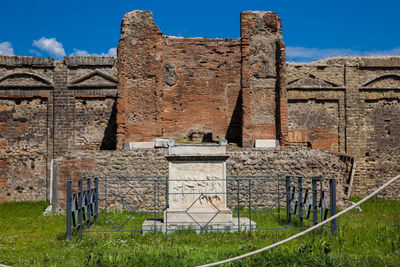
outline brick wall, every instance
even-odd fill
[[[115,105],[117,80],[116,76],[115,59],[108,57],[67,57],[61,61],[40,58],[0,56],[0,161],[2,162],[0,170],[0,201],[32,200],[49,199],[50,169],[50,163],[52,159],[76,148],[93,149],[115,149],[116,115]]]
[[[190,131],[212,132],[214,140],[225,138],[232,142],[239,143],[240,139],[241,124],[239,96],[240,88],[240,40],[232,39],[177,38],[173,37],[165,37],[165,46],[163,55],[164,73],[164,83],[162,89],[162,135],[173,138],[189,136]]]
[[[163,80],[162,52],[164,44],[164,40],[161,32],[158,27],[154,24],[151,13],[147,11],[134,11],[129,13],[125,14],[121,24],[121,37],[118,47],[118,82],[117,123],[118,127],[117,132],[117,148],[121,149],[124,141],[151,141],[156,137],[161,137],[161,87]]]
[[[346,57],[322,60],[310,63],[289,63],[287,75],[288,79],[289,133],[290,146],[306,146],[314,148],[325,149],[351,155],[356,161],[356,166],[352,193],[356,195],[365,195],[372,191],[392,177],[400,173],[400,159],[397,152],[400,145],[400,137],[399,133],[400,117],[399,93],[400,83],[400,57],[367,57],[361,58]],[[397,182],[383,194],[388,197],[399,198],[399,190],[400,186]]]
[[[119,78],[117,116],[118,131],[117,136],[117,147],[121,150],[123,142],[153,141],[157,137],[171,138],[188,137],[191,132],[196,131],[211,133],[214,142],[225,138],[234,143],[241,143],[246,147],[253,147],[255,139],[275,139],[282,136],[287,136],[287,126],[278,122],[282,119],[285,123],[287,119],[286,96],[286,84],[284,80],[285,50],[282,38],[280,20],[274,12],[241,12],[241,39],[233,39],[183,38],[164,36],[153,20],[151,11],[136,11],[125,14],[121,27],[121,37],[118,47],[118,62]]]
[[[283,95],[278,92],[283,88],[278,88],[277,83],[281,66],[280,62],[282,38],[281,21],[279,17],[274,12],[245,11],[241,13],[241,45],[242,67],[241,71],[242,75],[241,84],[243,96],[243,118],[242,141],[243,146],[248,147],[253,147],[255,139],[277,139],[277,105],[279,110],[280,106],[278,97]],[[284,109],[282,111],[281,115],[285,115]],[[280,86],[285,86],[281,82]]]

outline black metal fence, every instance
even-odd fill
[[[77,230],[81,234],[85,227],[90,228],[92,224],[96,222],[98,218],[98,181],[100,180],[96,179],[74,180],[67,181],[67,188],[66,211],[66,235],[67,239],[70,239],[73,230]]]
[[[310,180],[299,177],[296,178],[292,177],[286,177],[286,215],[289,221],[294,216],[299,219],[301,227],[303,225],[304,219],[311,221],[315,225],[327,219],[328,217],[336,214],[336,179],[311,178],[311,189],[309,184]],[[336,233],[337,229],[337,220],[335,218],[330,224],[326,225],[331,228],[331,233]],[[304,181],[309,182],[304,185]]]
[[[226,227],[222,229],[214,226],[220,216],[225,216],[217,203],[222,203],[232,211],[232,225],[228,230],[239,234],[244,231],[250,234],[255,230],[268,229],[304,229],[328,218],[336,213],[336,179],[321,178],[246,176],[228,176],[226,180],[212,179],[213,185],[204,188],[203,183],[210,183],[210,180],[168,180],[168,177],[137,177],[99,178],[67,181],[67,240],[74,231],[80,234],[87,232],[119,232],[126,231],[151,232],[164,231],[167,237],[169,232],[180,231],[227,231]],[[193,222],[190,227],[169,227],[173,222],[169,217],[169,197],[188,204],[183,214]],[[199,219],[192,211],[194,206],[199,204],[208,206],[209,213]],[[332,233],[336,233],[336,219],[329,226]],[[146,227],[142,224],[146,219],[148,223]],[[243,220],[248,222],[243,225]]]

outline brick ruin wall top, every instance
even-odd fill
[[[168,138],[187,137],[191,131],[211,132],[214,140],[225,138],[232,142],[243,143],[247,146],[252,146],[255,139],[275,139],[277,135],[276,114],[278,100],[275,93],[279,72],[278,63],[281,57],[280,47],[283,46],[280,19],[273,12],[241,12],[241,39],[233,39],[183,38],[164,36],[158,27],[154,24],[151,11],[133,11],[124,16],[121,27],[121,39],[118,46],[118,64],[119,76],[117,114],[118,131],[117,136],[117,147],[121,148],[123,142],[152,141],[156,138]]]

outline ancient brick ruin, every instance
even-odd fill
[[[117,58],[107,57],[67,57],[60,61],[44,58],[0,56],[0,201],[54,199],[62,202],[66,180],[92,176],[166,175],[165,148],[148,148],[123,150],[124,144],[150,142],[160,138],[187,139],[194,133],[204,133],[204,141],[213,142],[227,138],[230,157],[227,163],[227,171],[236,175],[284,175],[323,176],[338,177],[346,191],[354,179],[351,193],[363,196],[400,172],[400,92],[400,57],[346,57],[327,59],[310,63],[287,63],[280,19],[272,12],[241,12],[241,39],[184,38],[165,36],[153,21],[151,11],[132,11],[123,18]],[[396,185],[385,192],[385,196],[399,199],[400,185]]]
[[[241,12],[241,39],[231,39],[184,38],[165,36],[154,23],[151,12],[135,11],[126,15],[122,22],[121,38],[118,48],[118,62],[119,78],[117,116],[118,131],[117,136],[117,147],[121,149],[124,142],[152,141],[156,138],[175,138],[189,136],[191,132],[202,131],[212,135],[209,139],[218,140],[225,138],[230,142],[242,144],[246,147],[252,147],[256,139],[274,139],[287,136],[287,127],[277,127],[281,119],[286,122],[287,112],[286,97],[284,87],[279,85],[285,80],[282,72],[285,58],[280,19],[273,12]]]

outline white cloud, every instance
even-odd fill
[[[116,57],[117,51],[117,49],[115,48],[110,48],[107,53],[104,53],[104,52],[100,54],[94,53],[90,53],[85,50],[74,49],[74,53],[73,51],[69,56],[111,56]]]
[[[38,51],[33,49],[30,49],[29,52],[35,56],[40,57],[41,55],[42,54]]]
[[[4,42],[0,43],[0,55],[7,55],[14,56],[15,54],[14,55],[14,50],[11,43],[9,42]]]
[[[42,37],[41,39],[33,41],[33,46],[37,47],[41,50],[46,52],[57,59],[63,58],[66,54],[64,49],[62,43],[56,41],[56,38],[48,38]]]
[[[327,57],[346,56],[400,56],[400,47],[398,47],[393,49],[385,50],[361,51],[350,49],[325,49],[313,48],[299,47],[287,46],[287,57],[288,61],[293,61],[304,62],[322,59]]]
[[[115,48],[110,48],[107,54],[110,56],[116,57],[117,55],[117,48],[113,47]]]
[[[389,50],[373,51],[373,55],[390,56],[400,56],[400,47],[397,47]]]
[[[87,52],[88,51],[83,50],[74,49],[74,52],[70,53],[69,56],[89,56],[92,55]]]

